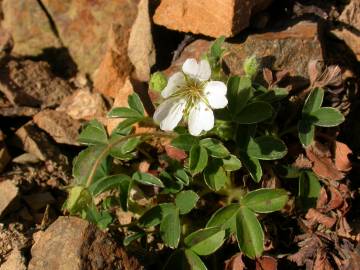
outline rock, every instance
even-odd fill
[[[3,67],[0,76],[0,91],[4,93],[8,100],[15,106],[25,106],[36,107],[40,106],[44,108],[56,105],[67,95],[71,94],[72,90],[70,86],[66,81],[54,76],[51,71],[49,65],[45,62],[36,62],[29,60],[22,60],[20,61],[12,60]]]
[[[9,255],[4,263],[0,265],[0,270],[25,270],[27,269],[25,265],[25,259],[22,255],[19,249],[13,249]]]
[[[2,64],[3,59],[10,54],[11,51],[14,45],[13,39],[10,33],[6,30],[1,27],[0,28],[0,64]]]
[[[46,207],[46,205],[55,203],[56,201],[54,197],[52,196],[50,192],[44,192],[42,193],[36,193],[25,196],[23,196],[24,199],[27,204],[31,209],[35,210],[39,210],[45,207]]]
[[[64,46],[68,48],[71,55],[77,64],[80,71],[91,75],[98,66],[106,50],[106,43],[107,37],[111,24],[117,24],[128,32],[135,18],[137,10],[137,1],[120,0],[116,1],[70,0],[65,0],[60,2],[57,0],[41,0],[55,23]],[[127,45],[127,41],[123,45]]]
[[[21,55],[34,56],[42,54],[45,48],[61,48],[61,42],[52,30],[51,24],[46,14],[41,7],[38,0],[19,0],[15,1],[11,0],[2,0],[2,7],[4,15],[4,19],[2,22],[2,26],[12,34],[14,41],[13,53]],[[21,18],[21,25],[19,22],[19,18]]]
[[[0,142],[0,173],[2,172],[8,163],[11,159],[11,156],[10,156],[6,147],[4,143]]]
[[[308,64],[310,60],[323,60],[322,48],[320,40],[321,38],[318,30],[319,26],[317,23],[302,21],[282,31],[267,32],[262,34],[249,35],[243,43],[227,43],[225,47],[227,48],[227,55],[223,58],[226,64],[232,74],[243,74],[242,64],[245,58],[255,55],[261,61],[261,66],[277,70],[288,70],[291,76],[300,76],[308,79]]]
[[[17,208],[19,204],[18,203],[18,196],[19,190],[10,180],[6,180],[1,182],[0,183],[0,217],[2,217],[8,213],[8,212],[13,210]]]
[[[65,144],[74,145],[79,145],[77,139],[81,125],[80,122],[72,118],[67,114],[58,111],[52,110],[43,110],[34,116],[33,120],[37,126],[48,133],[56,142]]]
[[[57,160],[62,157],[60,157],[60,151],[55,145],[51,143],[48,136],[45,132],[41,130],[32,122],[28,122],[27,124],[18,129],[15,133],[14,142],[17,146],[25,151],[34,155],[43,161],[49,159]]]
[[[19,107],[17,106],[15,107],[11,106],[7,107],[0,107],[0,115],[4,117],[23,117],[21,116],[31,117],[35,115],[35,114],[39,112],[39,109],[37,108],[23,106]]]
[[[243,75],[243,63],[246,58],[255,55],[261,63],[261,66],[271,68],[277,70],[289,70],[291,76],[299,76],[307,78],[308,62],[313,59],[317,59],[322,60],[322,48],[320,40],[320,35],[318,31],[318,24],[304,21],[294,25],[282,31],[275,32],[275,31],[258,34],[249,35],[245,41],[232,40],[232,42],[225,42],[224,45],[227,51],[223,59],[227,68],[231,74]],[[211,42],[206,40],[198,39],[186,47],[179,57],[165,72],[168,76],[181,69],[182,65],[187,58],[193,58],[200,59],[201,55],[209,49]]]
[[[357,60],[360,61],[360,34],[359,34],[354,31],[344,28],[340,29],[336,29],[332,31],[331,31],[335,36],[341,40],[343,40],[345,43],[351,50],[354,54]],[[359,15],[360,17],[360,12]],[[360,30],[359,31],[356,31],[359,32]]]
[[[352,27],[360,31],[360,1],[358,0],[352,0],[345,8],[338,19],[342,22],[347,24]]]
[[[84,269],[102,269],[106,270],[115,269],[143,269],[141,265],[133,258],[129,258],[121,248],[117,247],[114,241],[104,233],[98,230],[86,221],[75,217],[59,217],[54,223],[49,226],[47,230],[38,235],[31,250],[31,258],[28,268],[30,270],[46,270],[50,269],[55,270],[66,269],[77,270]]]
[[[248,26],[252,15],[266,8],[271,2],[271,0],[256,0],[252,1],[242,0],[200,0],[196,1],[188,0],[179,0],[175,1],[169,0],[162,0],[155,13],[153,18],[155,23],[166,27],[170,29],[177,30],[183,32],[191,32],[195,34],[202,34],[214,37],[224,36],[229,37],[233,36]]]
[[[117,93],[123,86],[127,77],[132,73],[133,67],[127,54],[128,43],[129,35],[129,29],[126,28],[119,24],[113,24],[109,32],[108,47],[104,57],[99,67],[96,71],[94,75],[94,85],[95,89],[106,96],[112,97],[116,97]]]
[[[60,112],[65,113],[74,119],[79,120],[90,120],[99,117],[103,117],[106,111],[106,107],[104,101],[99,93],[91,93],[88,88],[82,88],[84,89],[79,89],[75,91],[72,95],[67,97],[63,100],[61,104],[56,110]]]
[[[35,164],[41,161],[39,158],[32,154],[29,153],[25,153],[13,158],[12,162],[14,163],[21,164]]]
[[[138,11],[136,19],[131,29],[128,45],[128,55],[132,64],[133,64],[135,68],[136,78],[141,81],[148,81],[150,78],[150,68],[155,64],[156,60],[156,54],[154,45],[152,37],[150,16],[149,15],[149,0],[141,0],[138,5]]]

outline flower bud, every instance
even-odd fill
[[[245,74],[249,77],[252,78],[256,75],[257,71],[258,73],[259,63],[257,61],[255,56],[252,56],[246,59],[245,60],[243,66]]]
[[[167,77],[161,72],[160,71],[153,73],[151,76],[149,84],[150,89],[151,89],[157,92],[160,92],[166,87],[167,83]]]

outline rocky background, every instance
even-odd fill
[[[167,75],[178,69],[185,59],[191,57],[199,58],[215,38],[223,35],[227,37],[225,44],[227,51],[224,61],[224,68],[234,74],[242,74],[242,63],[245,58],[254,55],[260,60],[262,67],[274,70],[270,75],[267,70],[267,81],[287,87],[294,98],[305,90],[314,72],[309,63],[316,60],[325,66],[340,65],[342,76],[326,102],[340,109],[348,119],[341,129],[340,138],[345,144],[338,147],[342,155],[334,161],[326,156],[308,155],[317,174],[335,179],[342,170],[352,171],[343,183],[340,193],[331,193],[332,202],[340,204],[330,209],[337,217],[337,237],[325,235],[300,235],[301,222],[292,221],[284,232],[290,240],[277,246],[286,256],[275,261],[270,259],[262,265],[256,264],[256,269],[295,269],[332,269],[333,264],[342,269],[360,269],[360,248],[356,248],[356,241],[360,240],[358,183],[360,142],[359,101],[360,57],[360,0],[321,1],[301,0],[276,1],[266,0],[119,0],[115,1],[91,0],[0,0],[0,255],[0,270],[97,269],[156,269],[162,253],[136,248],[125,251],[121,244],[119,231],[102,232],[80,218],[64,216],[61,208],[66,196],[65,187],[71,183],[71,160],[82,149],[76,141],[79,130],[86,121],[97,118],[111,131],[119,120],[108,120],[105,115],[112,107],[127,106],[127,96],[134,91],[138,92],[148,106],[148,114],[152,114],[153,107],[150,100],[156,100],[156,93],[152,93],[147,84],[151,73],[162,69]],[[231,259],[225,256],[216,269],[244,269],[243,262],[235,257]],[[120,211],[117,216],[119,224],[127,224],[130,217]],[[332,260],[324,255],[326,250],[336,253]],[[321,220],[320,211],[316,221],[325,224],[333,220]],[[352,152],[351,164],[346,156]],[[348,240],[340,243],[339,236]]]

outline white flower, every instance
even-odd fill
[[[227,87],[222,81],[213,81],[209,80],[211,75],[210,63],[206,60],[202,60],[198,63],[196,60],[191,58],[186,60],[182,67],[182,72],[177,72],[170,77],[166,86],[161,93],[162,97],[166,99],[156,110],[153,117],[156,122],[160,124],[160,128],[165,131],[172,131],[179,123],[183,117],[187,118],[189,130],[190,134],[196,136],[200,135],[202,131],[208,131],[212,129],[214,125],[214,115],[212,109],[218,109],[223,108],[229,103],[226,97]]]

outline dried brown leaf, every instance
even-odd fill
[[[331,194],[331,198],[326,207],[324,211],[326,212],[329,211],[339,208],[343,204],[344,200],[342,196],[342,195],[339,190],[332,186],[330,186],[329,189]]]
[[[340,180],[344,178],[344,174],[338,170],[333,162],[330,157],[328,157],[325,152],[324,155],[320,155],[318,151],[313,151],[316,150],[312,147],[308,147],[306,151],[307,158],[313,162],[313,166],[312,168],[315,174],[316,174],[321,178],[328,179],[326,180],[333,181]]]
[[[166,145],[165,146],[165,150],[168,156],[173,159],[180,161],[180,162],[187,158],[187,156],[186,152],[180,149],[174,147],[168,144]]]
[[[320,241],[319,240],[315,234],[310,235],[306,233],[306,238],[302,241],[298,243],[300,250],[292,255],[288,256],[288,260],[289,260],[296,263],[298,267],[299,266],[303,266],[306,262],[308,259],[312,259],[317,250],[320,245]]]
[[[327,260],[327,255],[325,251],[322,249],[318,249],[316,257],[313,268],[315,270],[333,270],[333,268],[328,259]]]
[[[308,159],[302,154],[300,154],[292,165],[294,167],[300,169],[308,169],[312,168],[313,165],[311,161]]]
[[[323,186],[320,191],[320,192],[319,196],[317,200],[316,209],[321,209],[325,208],[328,201],[328,196],[325,188]]]
[[[335,143],[335,152],[334,156],[335,164],[336,168],[340,171],[342,171],[346,172],[351,170],[352,166],[351,162],[349,159],[349,155],[353,154],[352,153],[352,150],[345,144],[341,142],[337,141]]]
[[[323,214],[317,210],[312,208],[310,208],[307,213],[305,217],[310,223],[310,224],[315,225],[313,224],[319,223],[323,225],[328,228],[331,228],[336,222],[336,218],[327,216]]]
[[[264,79],[268,84],[269,86],[272,85],[274,80],[272,72],[269,68],[263,68],[263,75]]]
[[[318,62],[320,61],[316,60],[310,60],[308,64],[308,73],[310,81],[310,85],[313,85],[317,79],[318,78],[320,71],[319,73]]]
[[[268,256],[263,256],[256,260],[256,270],[276,270],[277,268],[277,261],[275,258]]]
[[[240,252],[231,257],[230,259],[225,261],[225,270],[242,270],[246,269],[246,267],[242,259],[243,254]]]

